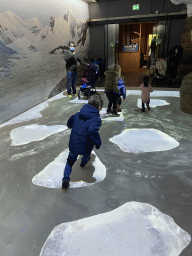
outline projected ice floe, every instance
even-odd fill
[[[102,108],[102,110],[100,110],[100,113],[99,111],[101,119],[107,121],[124,121],[124,117],[122,112],[118,113],[121,115],[118,117],[114,117],[111,115],[107,114],[107,108]],[[82,103],[87,104],[88,102],[88,100],[78,100],[78,98],[75,99],[69,102],[76,103]]]
[[[127,129],[122,132],[122,133],[111,138],[109,140],[114,143],[118,145],[123,151],[136,154],[145,152],[164,151],[172,149],[180,145],[179,144],[175,139],[174,139],[168,135],[158,130],[154,129]]]
[[[121,115],[118,117],[117,117],[107,114],[107,108],[102,108],[104,109],[100,110],[100,116],[102,120],[109,121],[124,121],[124,117],[122,112],[118,113]]]
[[[0,129],[1,128],[7,125],[18,123],[35,119],[43,117],[42,116],[42,114],[40,112],[49,106],[48,102],[49,102],[63,98],[67,97],[68,96],[64,96],[63,93],[61,93],[57,95],[42,103],[30,109],[19,115],[4,123],[0,125]]]
[[[160,106],[169,105],[171,104],[165,101],[166,100],[151,99],[150,102],[150,107],[153,108]],[[138,99],[137,102],[137,106],[139,107],[143,106],[142,105],[141,99]]]
[[[160,97],[158,96],[163,97],[180,97],[180,92],[178,91],[154,91],[149,95],[152,97]],[[141,90],[126,90],[126,94],[127,96],[130,95],[141,95]]]
[[[64,169],[66,164],[68,155],[69,153],[69,149],[66,149],[66,150],[59,154],[59,155],[54,161],[49,164],[39,173],[33,177],[32,182],[34,184],[38,186],[53,188],[61,188]],[[79,181],[74,182],[70,181],[70,188],[84,187],[87,186],[92,185],[97,182],[99,182],[105,179],[106,175],[106,170],[105,166],[104,166],[96,155],[94,151],[91,153],[95,155],[95,159],[93,163],[94,169],[93,177],[96,179],[96,182],[90,183],[81,180]],[[73,173],[74,170],[71,172]],[[73,168],[74,169],[74,165]]]
[[[24,126],[23,126],[13,129],[10,134],[12,141],[11,145],[14,146],[20,145],[27,144],[33,141],[35,141],[42,140],[51,135],[65,130],[69,128],[68,127],[64,125],[57,125],[51,126],[32,124],[34,125]]]
[[[87,255],[98,256],[104,256],[108,255],[113,256],[119,255],[126,256],[152,256],[156,255],[161,256],[179,256],[183,249],[188,246],[191,240],[191,236],[177,225],[172,218],[165,214],[149,204],[136,202],[129,202],[112,211],[105,213],[71,222],[61,224],[55,227],[47,239],[40,253],[40,256],[55,255],[59,255],[72,256],[76,255],[81,256]]]

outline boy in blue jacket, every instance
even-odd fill
[[[77,159],[78,155],[83,155],[80,166],[83,167],[90,161],[90,155],[92,150],[95,144],[96,149],[99,149],[101,145],[101,141],[100,136],[98,131],[101,126],[101,120],[99,112],[103,106],[103,102],[102,98],[99,93],[97,93],[89,97],[88,103],[83,106],[80,111],[73,115],[68,119],[67,124],[68,128],[72,128],[69,143],[69,151],[70,151],[68,156],[67,161],[64,172],[64,176],[62,180],[62,188],[69,188],[70,176],[72,171],[72,167]]]
[[[118,81],[118,85],[119,93],[117,99],[117,112],[121,112],[120,106],[121,104],[121,96],[123,96],[124,101],[126,97],[126,91],[123,79],[121,77]]]

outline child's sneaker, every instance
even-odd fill
[[[72,96],[73,95],[68,95],[68,99],[69,97],[71,100]]]
[[[150,106],[147,105],[147,109],[150,110],[151,109]]]
[[[87,162],[87,163],[83,164],[81,162],[80,167],[84,167],[89,161],[90,162],[91,157],[90,156]]]
[[[77,94],[74,94],[74,97],[77,97]]]
[[[142,108],[141,111],[144,112],[145,112],[145,109]]]
[[[114,112],[113,111],[112,116],[117,117],[119,117],[121,115],[116,112]]]
[[[70,184],[69,185],[69,181],[63,181],[62,184],[62,189],[69,188]]]
[[[107,110],[107,114],[111,114],[113,112],[111,110]]]

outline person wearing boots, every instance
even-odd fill
[[[123,96],[124,101],[126,97],[126,91],[123,79],[122,78],[124,77],[122,77],[118,80],[118,84],[119,94],[117,100],[117,112],[121,112],[121,111],[120,107],[122,102],[121,100],[121,96]]]
[[[65,50],[64,53],[64,58],[66,62],[67,78],[68,79],[67,86],[68,97],[71,98],[72,98],[71,92],[71,88],[72,86],[73,93],[75,96],[75,97],[77,96],[76,91],[77,73],[77,61],[82,64],[88,66],[89,64],[83,61],[78,55],[75,51],[75,45],[73,41],[70,41],[69,44],[69,50]]]
[[[119,96],[119,90],[117,86],[117,84],[121,74],[121,69],[119,65],[115,64],[112,69],[110,69],[104,73],[106,77],[105,80],[105,93],[109,101],[108,105],[107,114],[111,114],[111,112],[113,116],[120,116],[117,112],[117,100]],[[113,106],[113,110],[112,108]]]
[[[150,84],[149,83],[149,76],[144,76],[143,79],[144,84],[143,82],[139,87],[139,88],[141,91],[141,95],[142,107],[141,111],[144,112],[145,112],[145,103],[146,105],[148,110],[150,110],[150,105],[149,107],[150,99],[150,93],[154,91],[153,90]]]
[[[83,168],[90,160],[90,156],[95,144],[96,149],[99,149],[101,145],[101,141],[100,136],[98,132],[100,128],[102,123],[99,112],[103,106],[103,100],[99,93],[97,93],[90,96],[88,103],[83,106],[80,111],[70,117],[67,122],[67,126],[72,129],[69,142],[69,153],[64,171],[64,176],[62,180],[62,188],[64,189],[70,187],[70,176],[72,171],[72,167],[77,159],[78,155],[83,155],[80,166]]]

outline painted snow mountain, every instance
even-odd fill
[[[45,51],[45,47],[47,51],[53,48],[58,46],[59,44],[66,45],[70,39],[71,40],[75,41],[76,45],[82,43],[83,47],[86,39],[87,29],[86,20],[76,20],[70,12],[62,16],[57,17],[51,16],[49,22],[51,27],[45,26],[44,28],[38,19],[39,18],[35,18],[24,20],[17,15],[10,11],[4,13],[0,13],[0,43],[10,47],[21,55],[37,51]]]
[[[75,19],[71,12],[57,17],[52,16],[48,18],[48,26],[43,27],[37,17],[25,20],[10,11],[4,13],[0,13],[0,52],[1,56],[0,63],[0,78],[5,78],[8,76],[13,75],[18,71],[19,67],[23,69],[27,66],[34,65],[38,63],[39,67],[43,65],[50,59],[52,60],[53,56],[47,56],[54,49],[60,46],[67,46],[69,41],[73,40],[77,46],[76,49],[80,56],[84,57],[88,54],[89,48],[89,44],[88,29],[86,20],[79,19]],[[59,54],[59,51],[55,52]],[[17,61],[18,58],[21,61]]]
[[[11,44],[20,38],[27,37],[30,39],[31,34],[34,33],[36,34],[43,28],[41,24],[37,18],[29,19],[24,21],[24,20],[12,12],[8,11],[4,13],[0,13],[0,41],[5,44]]]

